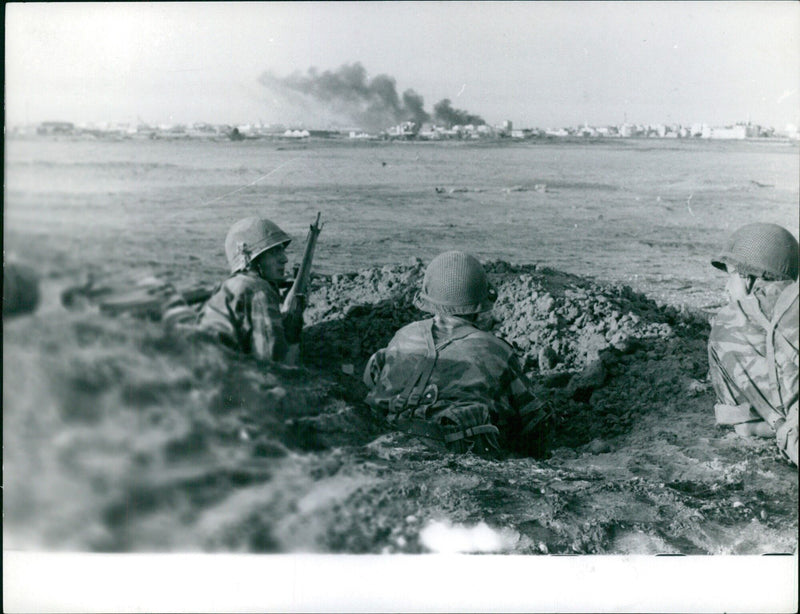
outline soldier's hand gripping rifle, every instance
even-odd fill
[[[298,342],[302,325],[302,314],[305,307],[305,300],[310,280],[311,268],[317,239],[322,229],[320,222],[320,213],[318,212],[315,222],[309,227],[303,259],[291,287],[285,296],[281,308],[281,312],[288,321],[287,332],[287,340],[290,344]]]

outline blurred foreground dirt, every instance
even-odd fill
[[[66,280],[46,279],[41,308],[33,315],[4,322],[4,537],[6,548],[97,551],[414,552],[445,551],[529,553],[768,553],[797,551],[798,472],[781,459],[772,440],[743,440],[713,425],[713,394],[706,381],[707,314],[661,306],[626,287],[606,285],[545,268],[494,262],[486,266],[499,292],[493,330],[514,345],[539,392],[558,408],[552,453],[544,460],[510,457],[502,461],[443,454],[406,435],[388,431],[361,402],[366,392],[359,378],[367,358],[407,322],[423,317],[412,302],[425,268],[419,259],[404,264],[315,279],[306,318],[303,370],[283,369],[232,356],[202,341],[165,336],[159,323],[127,316],[109,317],[90,304],[67,311],[56,299]]]

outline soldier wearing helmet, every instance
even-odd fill
[[[19,315],[33,313],[36,309],[40,301],[39,276],[33,268],[22,263],[13,260],[9,262],[3,261],[3,281],[2,312],[3,318]]]
[[[417,296],[417,306],[432,314],[431,318],[409,324],[398,331],[387,346],[374,354],[369,360],[364,373],[364,381],[370,389],[365,401],[380,415],[397,428],[422,437],[435,446],[458,452],[470,451],[495,457],[503,446],[534,455],[544,455],[549,415],[534,397],[530,381],[526,378],[510,345],[476,325],[479,315],[491,310],[496,296],[479,261],[471,255],[458,251],[449,251],[435,257],[426,269],[421,292]]]
[[[727,291],[730,302],[718,312],[712,321],[708,347],[711,379],[718,401],[715,408],[717,424],[734,425],[735,431],[742,436],[776,437],[779,449],[793,464],[798,465],[798,334],[800,326],[798,308],[798,241],[784,228],[775,224],[755,223],[742,226],[730,236],[720,255],[711,262],[713,266],[728,273]]]
[[[256,217],[249,217],[233,223],[225,238],[225,250],[231,275],[217,287],[199,315],[197,328],[219,340],[228,347],[259,358],[283,362],[287,360],[289,346],[299,343],[302,326],[302,313],[282,314],[279,283],[283,281],[287,260],[285,249],[292,239],[272,221]]]

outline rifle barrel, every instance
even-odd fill
[[[283,310],[287,310],[291,308],[295,302],[295,297],[299,294],[305,294],[310,277],[311,266],[317,238],[321,231],[321,227],[319,223],[321,212],[318,212],[314,224],[310,225],[302,261],[296,273],[294,281],[285,298],[282,306]]]

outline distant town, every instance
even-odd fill
[[[704,123],[695,123],[690,125],[672,124],[638,124],[624,123],[619,125],[563,127],[555,129],[527,128],[516,128],[510,120],[494,127],[487,124],[442,126],[430,123],[419,124],[407,121],[376,132],[370,132],[356,128],[334,129],[311,129],[264,123],[234,125],[201,123],[152,125],[142,122],[132,123],[82,124],[59,121],[46,121],[41,123],[17,126],[7,129],[6,136],[19,137],[53,136],[106,139],[204,139],[241,141],[251,139],[288,139],[299,140],[313,138],[366,140],[459,140],[502,139],[617,138],[736,139],[774,138],[800,140],[800,134],[796,125],[788,125],[782,130],[743,122],[725,126],[714,126]]]

